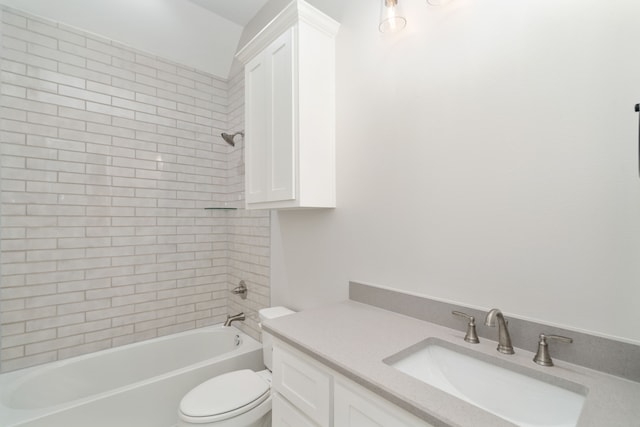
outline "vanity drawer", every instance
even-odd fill
[[[273,389],[284,397],[293,405],[321,427],[330,427],[332,415],[331,398],[331,387],[332,379],[331,374],[305,355],[299,352],[276,343],[273,349]]]

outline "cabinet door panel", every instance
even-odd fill
[[[245,199],[250,203],[262,202],[267,201],[268,193],[268,152],[269,148],[268,133],[268,117],[265,113],[268,109],[267,66],[264,55],[259,55],[247,64],[245,68],[245,104],[246,126],[245,133],[246,189]]]
[[[329,373],[312,363],[308,362],[306,357],[300,354],[290,352],[279,346],[274,346],[273,353],[273,388],[297,408],[320,426],[329,427],[331,416],[331,377]]]
[[[293,200],[295,196],[295,174],[294,127],[294,79],[293,41],[292,34],[294,30],[290,29],[271,44],[267,52],[270,69],[270,78],[271,102],[270,109],[272,113],[270,123],[270,137],[271,145],[269,201],[281,200]]]

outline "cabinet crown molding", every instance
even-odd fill
[[[331,37],[335,37],[338,31],[340,24],[303,0],[294,0],[289,4],[243,47],[236,53],[235,57],[244,65],[264,49],[286,30],[294,25],[298,22],[303,22],[313,27]]]

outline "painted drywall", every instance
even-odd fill
[[[183,0],[54,0],[0,0],[2,4],[75,27],[110,39],[141,50],[212,74],[225,79],[229,76],[232,61],[242,30],[241,26],[189,1]]]
[[[377,31],[378,5],[370,0],[311,0],[313,5],[338,17],[342,24],[337,40],[337,206],[336,210],[280,211],[272,217],[272,302],[302,309],[347,298],[347,281],[355,280],[484,309],[499,307],[508,315],[640,343],[640,182],[638,174],[638,115],[632,108],[640,99],[640,2],[621,0],[613,4],[600,1],[456,0],[437,8],[416,0],[402,1],[409,25],[400,34],[382,35]]]

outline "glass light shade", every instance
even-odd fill
[[[398,4],[398,0],[381,0],[382,2],[379,27],[381,33],[397,31],[403,29],[406,25],[406,20],[404,17]]]

